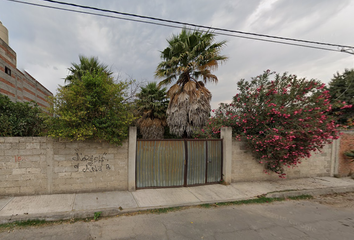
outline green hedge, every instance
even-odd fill
[[[6,96],[0,94],[0,136],[4,137],[23,136],[39,136],[45,128],[43,119],[40,115],[43,113],[36,103],[33,102],[29,103],[13,102]]]

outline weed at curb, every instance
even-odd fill
[[[183,209],[180,207],[172,207],[168,208],[161,208],[148,210],[149,213],[155,213],[159,214],[164,213],[177,211]]]
[[[34,219],[36,220],[19,221],[14,222],[10,223],[2,224],[1,223],[0,228],[4,228],[12,226],[17,226],[21,227],[34,226],[42,225],[46,223],[46,221],[44,220]]]
[[[97,221],[100,216],[101,216],[102,212],[95,212],[94,215],[94,221]]]
[[[304,200],[313,199],[313,196],[311,195],[299,195],[301,196],[288,197],[288,199],[295,200]]]
[[[258,198],[253,199],[243,200],[228,202],[220,202],[212,204],[205,204],[199,205],[200,207],[205,208],[215,207],[222,206],[238,205],[247,204],[267,203],[269,203],[277,201],[283,201],[286,199],[282,198],[268,198],[263,196],[259,196]]]
[[[293,200],[305,200],[314,198],[310,195],[302,195],[293,197],[283,198],[268,198],[263,195],[261,195],[254,199],[243,200],[228,202],[222,202],[211,204],[205,204],[199,205],[199,207],[206,208],[222,206],[238,205],[249,204],[253,204],[270,203],[275,202],[284,201],[288,199]]]
[[[25,227],[38,226],[45,225],[47,222],[44,220],[34,219],[36,220],[18,221],[12,222],[10,223],[0,224],[0,232],[4,230],[11,229]]]

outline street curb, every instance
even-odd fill
[[[0,216],[0,224],[4,224],[13,222],[18,221],[37,220],[54,221],[77,219],[93,218],[96,212],[101,212],[100,217],[111,217],[130,213],[134,213],[152,210],[159,209],[170,208],[185,207],[189,207],[198,206],[204,204],[214,204],[220,202],[228,202],[246,200],[255,199],[253,198],[240,198],[223,200],[211,201],[207,201],[188,203],[184,203],[172,205],[164,205],[153,207],[140,207],[128,209],[119,210],[118,208],[111,208],[91,210],[86,210],[54,213],[32,214],[27,215],[23,216],[14,215],[10,216]]]
[[[334,187],[317,189],[297,190],[293,191],[275,192],[269,193],[265,195],[266,197],[271,198],[281,198],[294,197],[302,195],[309,195],[314,196],[331,194],[340,193],[345,193],[354,192],[354,186],[346,186],[342,187]]]
[[[77,219],[93,218],[96,211],[97,212],[101,212],[100,216],[105,217],[109,217],[116,216],[128,213],[134,213],[138,212],[164,208],[185,207],[189,207],[196,206],[204,204],[211,204],[225,202],[231,202],[236,201],[249,200],[257,198],[256,196],[254,197],[244,198],[226,199],[222,200],[188,203],[184,203],[176,205],[169,205],[154,207],[142,207],[127,209],[120,210],[117,208],[111,208],[91,210],[74,211],[66,212],[59,212],[25,215],[26,216],[21,215],[21,216],[16,215],[10,216],[0,216],[0,224],[4,224],[19,221],[35,220],[56,221],[64,220]],[[340,193],[345,193],[354,192],[354,186],[345,186],[343,187],[333,187],[316,189],[292,190],[280,192],[271,192],[264,195],[265,197],[272,198],[283,198],[294,197],[302,195],[309,195],[314,196],[331,194]]]
[[[135,209],[130,211],[128,210],[122,211],[117,208],[114,208],[110,209],[100,209],[96,210],[78,211],[55,213],[47,214],[49,213],[37,214],[33,214],[24,216],[20,216],[14,215],[12,216],[0,217],[0,224],[11,223],[11,222],[20,221],[35,220],[56,221],[65,220],[76,219],[93,218],[96,211],[97,212],[102,212],[100,216],[112,216],[130,212],[134,212],[136,211]]]

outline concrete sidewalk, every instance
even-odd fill
[[[227,186],[219,184],[184,188],[146,189],[133,192],[123,191],[88,193],[43,195],[33,196],[7,197],[0,198],[0,223],[5,223],[15,221],[33,219],[58,220],[65,219],[93,217],[95,212],[102,212],[101,216],[113,216],[121,213],[132,212],[149,209],[161,208],[179,206],[187,206],[211,203],[251,199],[263,194],[269,197],[286,197],[306,194],[311,195],[318,195],[334,193],[354,192],[354,180],[350,178],[341,178],[319,177],[317,178],[308,178],[289,180],[233,183]]]

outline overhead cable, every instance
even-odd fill
[[[266,39],[266,35],[269,38],[274,38],[286,40],[291,41],[290,38],[275,37],[267,35],[248,33],[249,34],[263,37],[264,38],[244,36],[237,34],[225,33],[225,30],[218,30],[220,28],[215,28],[192,24],[184,23],[179,23],[194,27],[197,26],[208,29],[207,30],[199,29],[199,31],[206,32],[210,30],[216,30],[214,33],[218,35],[248,39],[281,44],[303,47],[338,52],[348,52],[343,50],[344,49],[354,49],[354,47],[334,44],[315,42],[303,40],[297,40],[298,42],[315,43],[322,45],[330,46],[334,46],[338,47],[343,49],[335,49],[308,45],[274,40]],[[149,21],[109,15],[77,10],[65,8],[51,6],[22,1],[16,0],[7,0],[7,1],[19,3],[29,5],[59,10],[77,13],[104,17],[123,20],[149,24],[167,27],[176,28],[186,28],[185,26],[181,26],[168,24]],[[121,13],[124,15],[141,16],[136,14]],[[140,17],[147,18],[154,20],[159,18],[157,18],[142,16]],[[172,23],[178,24],[179,22],[169,20],[165,20],[165,22],[168,21]],[[82,6],[82,7],[91,9],[95,10],[95,7]],[[243,33],[243,32],[231,30],[227,30],[230,32]],[[101,9],[107,12],[116,12],[116,11]],[[59,1],[43,0],[41,1],[53,2],[57,2]],[[73,4],[67,3],[64,5],[77,5]],[[192,28],[188,28],[186,29],[193,30]]]
[[[141,15],[122,12],[113,10],[105,9],[89,6],[84,5],[80,5],[72,3],[58,1],[52,0],[41,0],[47,2],[48,2],[80,8],[82,8],[99,11],[117,14],[122,15],[139,18],[147,19],[151,20],[171,23],[175,24],[200,28],[210,29],[210,30],[227,32],[240,34],[257,36],[258,37],[273,38],[281,40],[294,41],[313,44],[325,45],[335,47],[346,48],[350,48],[354,49],[354,46],[348,46],[336,44],[305,40],[292,38],[283,37],[271,35],[261,34],[249,32],[240,31],[227,29],[201,25],[190,23],[171,20],[159,18],[148,16]]]

